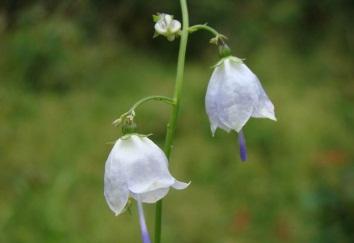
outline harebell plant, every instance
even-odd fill
[[[235,130],[238,134],[241,161],[246,161],[247,157],[246,143],[243,128],[251,117],[258,118],[268,118],[275,121],[274,107],[256,75],[246,66],[242,59],[232,56],[231,50],[226,43],[227,37],[221,34],[213,28],[205,24],[189,25],[189,19],[187,5],[187,0],[180,0],[182,15],[182,23],[172,15],[164,13],[153,14],[154,28],[154,37],[160,36],[172,41],[179,39],[180,44],[179,48],[175,86],[172,97],[155,95],[145,97],[138,101],[126,112],[112,123],[116,126],[121,126],[123,136],[116,141],[106,161],[104,177],[104,194],[109,208],[117,215],[124,212],[131,199],[137,201],[137,206],[142,239],[142,243],[150,243],[151,239],[144,217],[143,203],[156,203],[154,241],[156,243],[161,243],[162,211],[162,199],[167,195],[170,188],[181,190],[187,188],[189,184],[175,179],[171,174],[168,168],[170,155],[171,155],[179,112],[184,72],[186,50],[189,34],[202,30],[210,32],[212,36],[209,42],[218,48],[220,59],[214,67],[207,89],[205,99],[205,107],[210,123],[211,132],[213,137],[218,127],[228,132]],[[171,113],[167,128],[164,150],[160,149],[147,135],[137,133],[137,127],[134,120],[136,113],[136,109],[148,101],[159,101],[171,105]]]

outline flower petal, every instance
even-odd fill
[[[223,65],[218,68],[224,68],[225,76],[226,76],[221,87],[220,94],[223,94],[219,101],[219,120],[231,128],[239,132],[252,115],[254,105],[258,99],[258,93],[257,78],[243,63],[233,62],[228,59],[226,59]]]
[[[116,150],[119,146],[120,140],[118,140],[111,152],[106,162],[105,168],[104,183],[104,194],[107,202],[110,208],[116,215],[120,214],[123,210],[128,201],[129,193],[127,186],[125,182],[125,178],[122,172],[122,168],[120,163],[114,160],[114,155]]]
[[[169,27],[171,32],[174,33],[175,33],[181,29],[181,23],[177,20],[172,20],[172,21]]]
[[[223,68],[217,67],[214,71],[209,82],[206,94],[205,100],[205,104],[207,115],[208,115],[211,126],[212,135],[214,136],[215,132],[218,127],[222,128],[223,130],[230,131],[230,128],[220,121],[219,116],[220,118],[220,112],[219,110],[220,108],[218,104],[222,98],[222,94],[220,94],[220,88],[223,83],[223,81],[225,78],[225,73]]]
[[[259,80],[257,78],[258,83],[258,87],[259,97],[257,104],[255,105],[252,117],[259,118],[268,118],[272,120],[276,121],[276,118],[274,112],[274,106],[272,102],[271,102],[263,88]]]
[[[162,14],[161,21],[165,22],[166,24],[166,26],[170,26],[172,21],[173,21],[173,16],[168,14]]]
[[[138,194],[132,193],[132,197],[137,200],[138,197],[140,197],[142,201],[142,202],[147,203],[154,203],[166,196],[169,190],[169,187],[167,188],[158,189],[156,190],[144,193]]]
[[[174,188],[178,190],[182,190],[186,188],[190,185],[191,182],[187,183],[176,180],[175,179],[175,183],[171,186]]]
[[[124,164],[125,171],[127,178],[127,182],[129,191],[139,194],[152,191],[163,188],[167,188],[173,184],[175,180],[171,175],[168,170],[168,162],[164,152],[147,137],[140,137],[136,135],[132,135],[130,141],[134,144],[134,148],[135,152],[131,154],[129,158],[127,158]]]
[[[166,196],[169,190],[169,186],[168,188],[163,188],[152,191],[139,194],[132,193],[133,198],[137,200],[138,197],[140,197],[143,203],[154,203]],[[176,179],[173,185],[172,183],[172,187],[178,190],[182,190],[186,188],[190,185],[190,181],[189,183],[185,183],[177,180]]]
[[[165,25],[161,22],[160,21],[156,23],[155,23],[154,27],[156,32],[162,35],[166,33],[167,33],[167,29]]]

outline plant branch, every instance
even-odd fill
[[[113,125],[118,126],[121,124],[121,123],[126,117],[131,115],[133,118],[135,115],[135,109],[136,109],[143,104],[149,101],[153,100],[157,101],[161,101],[171,105],[175,105],[175,103],[174,99],[164,96],[147,96],[137,101],[128,111],[124,113],[117,119],[113,121]]]
[[[132,106],[128,112],[132,112],[141,105],[147,102],[148,101],[154,100],[156,101],[160,101],[164,102],[168,104],[175,105],[175,101],[172,98],[164,96],[148,96],[139,100]]]
[[[200,30],[205,30],[209,32],[215,36],[217,36],[221,34],[213,28],[209,26],[206,24],[197,24],[199,25],[194,25],[189,27],[189,32],[192,32],[190,33]]]
[[[218,45],[219,43],[224,44],[227,37],[224,35],[219,33],[218,31],[211,27],[206,24],[197,24],[199,25],[194,25],[190,27],[189,28],[189,32],[191,33],[195,32],[199,30],[205,30],[209,32],[214,36],[210,41],[210,43]]]

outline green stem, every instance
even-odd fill
[[[141,105],[146,102],[149,101],[153,100],[158,101],[162,101],[166,103],[174,105],[175,103],[176,102],[172,99],[168,97],[164,96],[148,96],[146,97],[145,97],[136,102],[130,109],[128,112],[132,112]]]
[[[169,160],[171,152],[173,146],[173,142],[175,134],[178,114],[179,114],[180,100],[183,83],[184,70],[185,62],[186,49],[187,45],[189,30],[189,20],[187,4],[187,0],[180,0],[181,9],[182,13],[182,26],[183,28],[181,36],[178,57],[177,70],[174,93],[174,97],[173,97],[175,104],[172,109],[170,119],[167,127],[166,142],[165,140],[164,152]],[[157,202],[155,214],[155,243],[160,243],[161,241],[162,204],[162,200]]]
[[[225,40],[228,38],[224,35],[219,33],[218,31],[211,27],[206,24],[197,24],[199,25],[194,25],[190,27],[189,28],[189,32],[191,33],[195,32],[199,30],[205,30],[209,32],[214,36],[210,41],[211,44],[215,44],[221,46],[222,46],[226,45]]]
[[[119,126],[124,119],[128,116],[132,115],[134,118],[135,114],[135,109],[146,102],[151,100],[160,101],[164,102],[168,104],[175,105],[175,100],[165,96],[147,96],[137,101],[127,112],[123,113],[120,117],[113,121],[113,125],[118,126]]]
[[[189,31],[192,32],[194,32],[198,30],[205,30],[211,33],[215,36],[217,36],[221,35],[220,33],[213,28],[205,24],[197,24],[199,25],[194,25],[190,27],[189,26]]]

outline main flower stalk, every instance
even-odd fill
[[[164,151],[168,159],[170,158],[174,140],[176,128],[180,105],[180,101],[183,84],[184,71],[186,50],[187,46],[189,30],[189,20],[187,4],[187,0],[180,0],[181,9],[182,13],[182,30],[179,49],[177,67],[177,71],[175,85],[173,100],[174,100],[175,104],[172,109],[169,122],[167,126],[167,131],[164,149]],[[162,214],[162,199],[156,203],[155,220],[155,236],[154,243],[161,243],[161,236]]]

